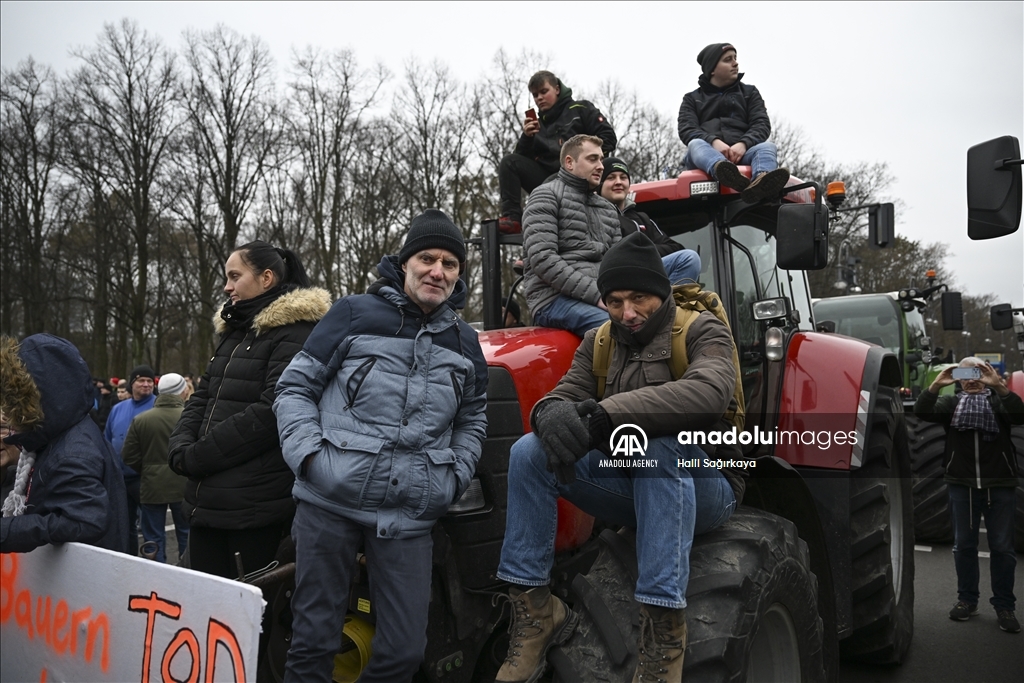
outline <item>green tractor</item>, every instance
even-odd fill
[[[943,362],[941,349],[933,349],[925,327],[925,312],[933,294],[946,287],[942,284],[935,285],[930,277],[928,289],[920,290],[911,287],[887,294],[863,294],[820,299],[814,302],[814,316],[819,330],[851,336],[888,349],[899,357],[903,373],[903,384],[901,389],[912,461],[915,534],[917,539],[938,542],[953,542],[945,483],[943,479],[945,432],[941,425],[920,420],[914,415],[913,406],[917,398],[950,363]],[[964,326],[960,293],[947,291],[942,294],[942,321],[944,330],[959,330]],[[953,393],[954,386],[944,387],[941,393]]]

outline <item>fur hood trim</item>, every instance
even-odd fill
[[[18,354],[19,345],[13,337],[3,336],[0,340],[0,407],[6,420],[21,431],[29,431],[43,421],[42,399],[34,379]]]
[[[269,304],[255,316],[252,327],[259,335],[276,328],[300,322],[317,322],[324,317],[333,303],[328,290],[313,287],[297,289],[282,295]],[[218,309],[214,317],[214,325],[217,333],[222,335],[229,330]]]

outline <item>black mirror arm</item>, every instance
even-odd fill
[[[994,162],[994,170],[1009,170],[1009,167],[1024,165],[1024,159],[1016,159],[1008,158],[1006,159],[999,159]]]

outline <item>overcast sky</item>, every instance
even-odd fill
[[[279,64],[286,64],[293,47],[351,48],[363,65],[381,61],[397,75],[408,58],[445,61],[461,79],[471,82],[482,75],[499,46],[515,56],[525,48],[551,56],[546,64],[582,98],[608,77],[634,89],[673,121],[683,94],[697,86],[696,54],[707,43],[728,41],[736,45],[745,81],[758,86],[772,116],[801,127],[812,144],[831,160],[844,163],[885,161],[896,179],[888,198],[903,200],[905,209],[897,215],[897,232],[912,239],[951,244],[950,266],[956,273],[962,290],[970,294],[992,293],[1015,306],[1024,305],[1024,230],[998,240],[974,243],[966,237],[966,150],[973,144],[1004,134],[1024,138],[1024,3],[883,3],[547,2],[277,3],[1,2],[0,7],[0,63],[7,70],[30,55],[62,73],[77,66],[68,49],[94,45],[104,23],[130,16],[177,48],[185,28],[208,29],[221,22],[242,33],[258,35],[267,42]]]

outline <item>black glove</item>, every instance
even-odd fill
[[[597,407],[596,401],[590,399],[579,403],[573,403],[561,401],[549,401],[535,417],[537,437],[541,439],[548,457],[548,470],[554,472],[559,483],[569,484],[575,481],[575,463],[587,453],[591,447],[589,416]]]

